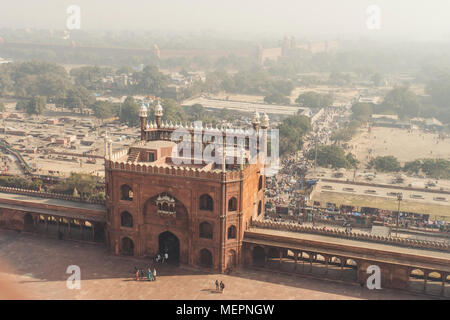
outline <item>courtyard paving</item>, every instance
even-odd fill
[[[385,289],[373,291],[355,285],[302,277],[285,275],[268,272],[245,270],[239,270],[230,275],[223,275],[184,266],[176,267],[156,264],[157,280],[152,282],[134,280],[134,267],[142,268],[152,266],[151,260],[112,256],[104,246],[94,244],[52,239],[37,235],[0,230],[0,299],[142,299],[163,300],[254,299],[262,300],[271,299],[293,299],[297,300],[312,299],[425,299],[421,296]],[[81,289],[68,289],[65,282],[69,276],[66,272],[68,265],[78,265],[81,270]],[[216,279],[222,280],[226,284],[225,293],[216,293],[214,283]]]

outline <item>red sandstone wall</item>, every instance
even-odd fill
[[[200,250],[206,248],[212,253],[214,269],[222,271],[232,262],[239,263],[241,242],[245,228],[249,226],[251,218],[256,209],[257,201],[262,200],[263,207],[264,186],[259,192],[255,192],[258,187],[259,174],[256,166],[251,166],[245,172],[242,185],[238,175],[232,180],[223,181],[219,179],[206,179],[167,174],[158,174],[107,169],[106,176],[109,197],[107,201],[108,215],[107,225],[109,246],[116,254],[120,254],[120,245],[122,237],[128,237],[134,241],[134,256],[153,256],[158,253],[159,246],[158,239],[160,234],[165,231],[169,231],[178,237],[180,244],[180,262],[195,265],[200,265]],[[164,218],[159,216],[153,201],[157,195],[167,192],[181,203],[177,208],[177,218]],[[213,239],[204,239],[199,237],[199,224],[205,220],[213,226]],[[214,203],[212,212],[199,209],[199,197],[205,193],[211,196]],[[133,190],[134,196],[133,201],[120,200],[120,187],[125,184],[129,185]],[[133,228],[121,227],[120,216],[123,211],[128,211],[133,217]],[[228,211],[228,201],[232,196],[237,198],[237,211]],[[229,226],[235,226],[237,230],[237,239],[228,239],[227,233]]]

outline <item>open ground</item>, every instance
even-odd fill
[[[153,282],[134,280],[134,267],[142,268],[150,266],[152,262],[148,260],[114,256],[109,254],[103,246],[84,243],[45,238],[34,235],[0,230],[0,259],[6,266],[0,273],[0,277],[13,288],[0,294],[0,298],[8,298],[5,293],[17,294],[14,298],[39,299],[176,299],[194,300],[199,299],[331,299],[423,299],[428,297],[385,289],[377,290],[368,290],[357,285],[267,272],[248,270],[238,270],[229,275],[217,274],[206,271],[184,267],[175,267],[156,265],[157,273],[157,280]],[[69,276],[66,272],[68,265],[78,265],[81,269],[81,290],[72,290],[67,288],[66,281]],[[222,280],[226,286],[224,293],[216,293],[214,283],[216,279]]]

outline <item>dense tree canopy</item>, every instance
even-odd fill
[[[279,92],[273,92],[275,93],[270,93],[270,94],[264,97],[264,102],[269,103],[267,104],[272,104],[289,105],[290,103],[290,99]]]
[[[100,181],[98,177],[89,174],[83,173],[71,173],[70,177],[59,183],[52,188],[52,191],[55,192],[64,193],[72,195],[78,193],[82,199],[104,199],[104,192],[101,190],[99,190]]]
[[[400,171],[401,167],[401,166],[398,160],[393,156],[378,156],[370,161],[368,164],[368,168],[373,168],[377,170],[377,171],[386,172],[396,172]]]
[[[116,114],[118,110],[117,106],[107,101],[97,101],[93,104],[92,108],[96,117],[100,119],[105,119],[110,118]]]
[[[121,122],[125,123],[130,126],[135,126],[139,124],[139,107],[137,103],[135,101],[133,97],[129,96],[125,100],[121,106],[120,119]]]
[[[317,165],[324,167],[331,167],[335,169],[340,168],[350,168],[355,167],[358,163],[356,159],[351,153],[345,154],[344,149],[336,145],[318,145],[317,148]],[[307,155],[308,160],[316,160],[316,149],[312,148]]]
[[[322,94],[315,92],[310,91],[299,95],[295,102],[304,107],[306,107],[314,109],[326,107],[332,105],[334,100],[332,95],[330,94]]]
[[[295,152],[301,149],[303,145],[303,136],[311,130],[311,125],[310,120],[308,117],[300,115],[295,115],[287,117],[279,126],[279,150],[280,154],[286,154]]]
[[[391,113],[398,114],[401,118],[410,117],[414,117],[419,116],[422,108],[421,104],[416,95],[406,87],[397,87],[388,92],[380,106],[378,106],[378,110],[382,113]]]
[[[175,101],[172,99],[163,99],[161,102],[164,111],[163,114],[163,120],[166,121],[174,123],[182,122],[186,121],[187,118],[182,107]]]
[[[70,71],[70,75],[73,77],[76,84],[90,90],[99,90],[103,88],[102,78],[107,76],[113,74],[113,72],[111,68],[100,67],[96,66],[84,66],[79,68],[75,68]]]
[[[156,66],[147,66],[140,72],[134,72],[133,77],[136,83],[133,87],[135,93],[146,94],[151,94],[155,95],[160,96],[163,88],[169,84],[169,77],[161,73]]]
[[[66,92],[72,85],[67,73],[63,67],[55,64],[35,61],[29,62],[13,63],[0,66],[0,94],[11,93],[20,98],[30,98],[34,96],[44,96],[51,100],[64,97]]]
[[[29,114],[34,114],[39,115],[43,113],[43,112],[46,108],[46,97],[40,96],[37,96],[33,97],[27,102],[25,111]]]

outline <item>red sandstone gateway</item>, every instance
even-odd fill
[[[163,111],[159,102],[155,108],[156,121],[147,123],[147,108],[143,105],[140,110],[141,128],[141,140],[127,149],[113,152],[111,140],[106,142],[105,176],[107,188],[107,201],[106,242],[113,252],[117,254],[154,257],[158,254],[168,254],[168,262],[210,267],[222,272],[240,263],[242,243],[244,232],[249,228],[251,219],[263,218],[264,190],[265,180],[262,174],[262,165],[259,161],[252,165],[247,157],[241,165],[233,155],[231,163],[216,164],[193,158],[181,164],[176,164],[175,158],[183,155],[177,154],[177,145],[172,139],[172,132],[181,128],[191,135],[194,142],[194,126],[175,125],[161,121]],[[253,124],[254,131],[262,130],[266,132],[268,125],[267,114],[260,123],[259,113],[255,113]],[[225,138],[225,131],[217,128],[200,128],[203,134],[210,132]],[[239,131],[243,136],[247,150],[252,144],[253,136],[245,136],[245,131]],[[209,143],[202,142],[202,151]]]

